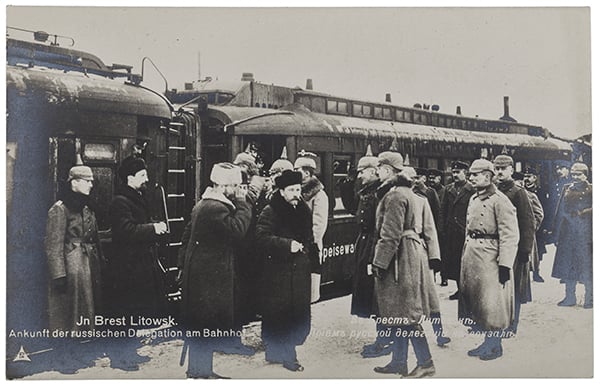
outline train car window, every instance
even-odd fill
[[[345,102],[333,100],[327,100],[327,113],[342,114],[347,114],[347,103]]]
[[[383,109],[380,107],[374,107],[374,117],[377,118],[383,118]]]
[[[392,115],[391,110],[390,108],[383,108],[383,118],[386,119],[390,120],[392,119]]]
[[[349,176],[351,168],[353,167],[352,162],[352,157],[349,155],[334,155],[333,160],[332,170],[333,174],[334,196],[335,204],[333,210],[334,217],[344,215],[348,215],[348,212],[344,206],[342,201],[340,188],[338,182],[345,179]]]
[[[432,125],[437,126],[439,126],[439,116],[435,114],[433,115],[432,116]]]
[[[112,161],[116,161],[116,154],[115,145],[108,143],[85,143],[84,148],[83,154],[85,160]]]
[[[325,99],[323,98],[312,98],[309,105],[306,107],[309,108],[315,112],[321,113],[325,113],[326,111],[326,106]]]

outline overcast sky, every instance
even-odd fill
[[[140,73],[142,57],[149,56],[168,79],[169,88],[183,88],[183,83],[197,80],[199,51],[201,77],[239,80],[243,72],[252,72],[258,81],[280,85],[305,87],[307,78],[311,78],[316,91],[374,101],[383,101],[386,93],[391,93],[393,103],[406,106],[416,103],[439,104],[442,112],[454,113],[459,104],[464,115],[496,119],[503,115],[503,96],[510,96],[510,115],[521,122],[540,125],[563,137],[574,138],[591,132],[590,8],[277,8],[52,8],[15,6],[6,9],[6,25],[73,37],[76,49],[92,52],[109,64],[118,63],[134,65],[134,71]],[[165,83],[148,67],[144,85],[163,91]]]

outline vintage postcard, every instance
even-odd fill
[[[5,362],[7,379],[316,379],[477,378],[590,378],[594,376],[592,234],[591,7],[240,7],[130,7],[36,6],[6,5],[6,289]]]

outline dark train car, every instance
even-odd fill
[[[301,149],[317,154],[317,175],[324,184],[330,200],[330,212],[328,229],[325,236],[323,255],[323,284],[337,283],[348,284],[351,275],[354,243],[357,232],[354,216],[344,208],[337,185],[338,181],[347,177],[369,145],[375,154],[393,148],[405,156],[410,165],[448,170],[451,162],[457,159],[469,161],[482,157],[491,159],[497,154],[508,153],[515,157],[517,171],[531,165],[546,174],[546,178],[553,178],[551,168],[553,160],[569,159],[572,150],[567,142],[549,137],[547,131],[539,127],[500,120],[487,120],[457,116],[443,120],[446,127],[426,123],[433,121],[441,122],[440,114],[413,108],[404,108],[386,104],[377,104],[346,99],[315,92],[260,84],[250,79],[238,82],[204,81],[200,90],[189,90],[169,96],[177,101],[199,101],[197,111],[202,125],[200,154],[205,166],[200,173],[200,184],[203,189],[208,180],[209,166],[215,163],[232,159],[251,142],[258,144],[266,169],[279,156],[284,146],[292,163]]]
[[[141,78],[118,66],[106,66],[96,58],[91,62],[84,58],[90,54],[45,44],[8,39],[6,76],[7,110],[7,331],[41,331],[47,327],[47,260],[43,249],[48,208],[60,198],[65,187],[69,169],[79,160],[93,169],[94,177],[91,199],[97,218],[105,257],[111,258],[111,239],[108,208],[118,184],[117,169],[122,160],[135,152],[146,160],[150,179],[149,190],[155,221],[164,221],[167,206],[172,239],[165,245],[157,245],[158,254],[165,272],[165,281],[173,283],[176,273],[172,269],[186,215],[190,212],[195,200],[197,120],[195,116],[184,112],[173,113],[172,106],[164,96],[137,84]],[[29,353],[47,349],[42,338],[19,343],[25,344]],[[18,352],[17,340],[12,339],[7,342],[7,354],[10,359]],[[171,286],[171,292],[176,292],[178,288]]]

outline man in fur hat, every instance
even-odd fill
[[[240,186],[242,179],[241,169],[230,163],[220,163],[213,166],[210,178],[213,183],[213,187],[208,187],[192,211],[191,220],[182,237],[183,252],[179,256],[180,260],[178,265],[182,268],[182,322],[187,329],[200,331],[205,330],[234,332],[233,336],[192,338],[185,340],[189,347],[189,358],[187,376],[191,378],[222,378],[213,372],[213,351],[230,352],[231,346],[239,346],[244,315],[241,307],[243,302],[237,289],[239,278],[237,255],[239,251],[236,247],[246,236],[251,221],[253,201]],[[248,349],[236,353],[248,355],[254,354],[254,350]]]
[[[124,159],[117,171],[122,183],[118,188],[109,208],[109,215],[112,231],[112,240],[113,252],[110,263],[110,273],[114,292],[111,301],[111,314],[115,317],[125,317],[125,321],[135,320],[139,317],[160,316],[164,310],[164,300],[161,272],[156,260],[155,245],[168,230],[165,222],[152,223],[149,205],[145,195],[148,179],[145,161],[133,155]],[[128,371],[138,370],[138,363],[150,360],[148,357],[139,356],[135,351],[140,342],[133,339],[121,339],[111,342],[114,350],[111,356],[111,366]]]
[[[303,344],[310,331],[311,304],[311,268],[318,259],[318,252],[314,240],[312,226],[312,215],[308,206],[301,198],[302,173],[286,170],[274,180],[278,189],[261,214],[257,225],[256,236],[258,249],[264,257],[262,284],[262,337],[265,344],[265,357],[268,362],[281,363],[289,371],[302,371],[303,367],[297,359],[296,346]]]

